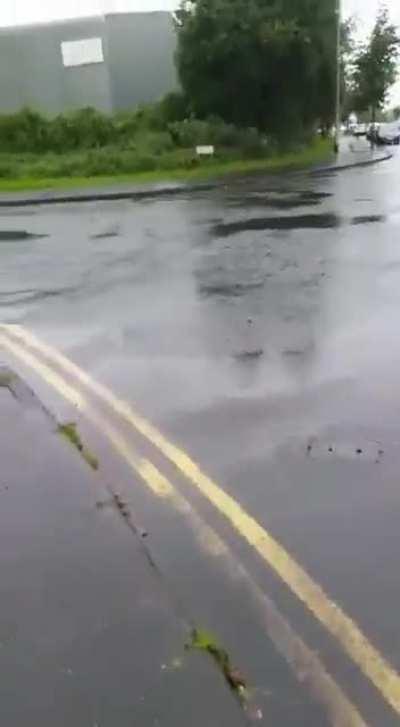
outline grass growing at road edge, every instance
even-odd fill
[[[213,659],[219,670],[220,670],[229,686],[238,696],[242,700],[244,700],[246,684],[244,679],[237,669],[232,666],[229,655],[226,650],[222,648],[212,634],[202,629],[194,628],[191,633],[190,640],[186,648],[199,650],[208,653]]]
[[[81,439],[75,423],[70,422],[59,426],[58,427],[58,433],[65,438],[79,451],[86,462],[92,469],[97,470],[99,466],[98,459],[86,448]]]

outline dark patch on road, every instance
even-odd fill
[[[261,348],[251,350],[244,350],[234,354],[234,358],[239,361],[245,362],[248,361],[256,360],[262,357],[265,351]]]
[[[321,201],[325,199],[327,199],[333,196],[332,193],[328,192],[318,192],[310,190],[306,190],[304,191],[298,192],[299,196],[300,196],[304,199],[308,199],[316,201]]]
[[[116,229],[114,230],[110,230],[97,233],[90,236],[90,239],[94,240],[98,240],[112,238],[119,237],[120,232],[118,232],[120,231]]]
[[[341,223],[341,218],[333,213],[325,213],[323,214],[317,214],[260,218],[260,217],[229,223],[218,224],[213,227],[213,233],[218,237],[224,237],[247,231],[276,230],[322,229],[337,228]]]
[[[0,293],[0,306],[4,307],[11,306],[21,303],[26,303],[30,304],[50,298],[61,296],[66,296],[77,291],[79,287],[73,286],[63,288],[44,290],[23,289],[10,292]]]
[[[22,241],[26,240],[41,239],[49,236],[45,234],[30,233],[25,230],[0,230],[0,242],[5,242]]]
[[[363,216],[358,216],[354,217],[351,221],[352,225],[360,225],[374,223],[379,223],[387,221],[385,215],[365,215]]]
[[[281,210],[287,210],[294,209],[298,207],[315,206],[319,204],[326,198],[332,196],[328,193],[305,192],[286,193],[285,192],[275,193],[257,193],[246,196],[240,199],[235,198],[232,202],[232,206],[237,207],[264,207]]]
[[[0,217],[19,217],[17,218],[24,217],[30,217],[36,215],[36,214],[35,210],[27,211],[22,210],[17,213],[13,210],[7,211],[0,210]]]
[[[244,295],[249,291],[263,288],[265,280],[261,280],[246,282],[226,282],[206,283],[199,285],[199,293],[207,297],[217,296],[226,297],[239,297]]]

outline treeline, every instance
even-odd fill
[[[176,61],[182,88],[190,102],[193,112],[201,118],[211,113],[217,114],[226,121],[241,126],[254,126],[281,142],[293,139],[319,126],[329,128],[334,118],[337,58],[336,49],[337,27],[337,0],[182,0],[176,19],[178,46]]]

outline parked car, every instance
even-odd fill
[[[380,124],[376,135],[377,139],[376,143],[379,145],[400,145],[400,121],[390,123],[384,123]]]
[[[358,123],[353,125],[353,129],[352,131],[353,135],[357,137],[366,136],[368,129],[367,124],[362,123]]]

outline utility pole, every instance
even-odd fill
[[[342,15],[341,0],[336,0],[336,27],[337,31],[336,48],[336,112],[335,131],[334,150],[337,155],[339,153],[340,143],[341,115],[341,47],[341,21]]]

